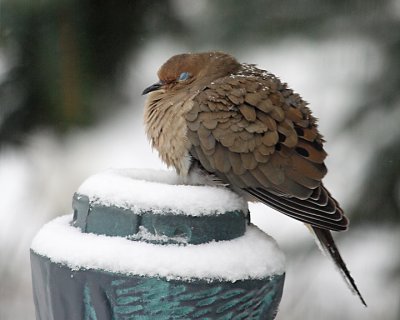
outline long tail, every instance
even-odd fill
[[[311,226],[312,230],[316,237],[322,250],[328,255],[330,256],[336,266],[339,270],[345,281],[348,285],[351,291],[359,297],[364,306],[368,306],[367,305],[355,283],[355,282],[346,266],[345,262],[343,260],[335,243],[331,233],[329,230],[323,229],[317,227]]]

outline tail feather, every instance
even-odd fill
[[[345,262],[343,260],[335,243],[331,233],[329,230],[323,229],[317,227],[311,226],[313,232],[316,237],[316,240],[318,240],[318,244],[323,251],[331,258],[336,266],[339,270],[345,281],[348,285],[351,291],[359,297],[364,306],[368,306],[367,305],[355,283],[355,282],[346,266]]]

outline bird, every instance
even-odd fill
[[[333,260],[353,294],[358,296],[363,305],[367,306],[334,241],[331,231],[345,231],[350,223],[342,209],[321,181],[328,171],[324,162],[327,155],[324,149],[324,140],[318,129],[317,120],[304,100],[276,76],[269,72],[258,68],[255,64],[240,63],[232,55],[219,51],[196,53],[185,53],[172,56],[159,69],[157,82],[145,89],[142,94],[147,96],[144,109],[145,130],[153,148],[157,150],[161,159],[168,166],[174,168],[180,176],[187,177],[193,172],[200,173],[211,181],[217,181],[248,200],[260,202],[288,216],[304,223],[313,234],[320,248]]]

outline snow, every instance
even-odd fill
[[[29,136],[24,147],[2,149],[0,153],[0,185],[2,205],[0,209],[0,268],[4,271],[0,291],[0,319],[35,319],[28,252],[32,239],[42,225],[57,215],[68,213],[71,207],[71,197],[85,177],[109,167],[165,168],[156,152],[152,152],[142,125],[144,97],[139,94],[149,84],[155,82],[157,69],[170,56],[191,50],[202,51],[212,49],[205,44],[200,48],[190,48],[163,34],[158,39],[143,43],[142,49],[135,57],[135,62],[128,67],[129,75],[122,89],[130,99],[127,106],[114,102],[114,113],[95,126],[69,132],[62,140],[52,132],[36,132]],[[400,230],[396,225],[375,224],[370,228],[353,224],[348,232],[335,234],[339,248],[351,272],[369,305],[367,309],[352,295],[329,259],[324,258],[315,246],[312,238],[303,224],[260,204],[250,203],[251,221],[276,239],[286,254],[287,262],[285,289],[277,319],[340,319],[344,320],[363,319],[398,319],[400,279],[390,276],[398,265]],[[258,67],[271,71],[285,81],[309,102],[327,141],[327,165],[330,171],[325,180],[325,184],[341,202],[345,210],[352,205],[363,176],[369,172],[364,168],[374,143],[365,144],[339,129],[343,122],[352,112],[365,84],[380,67],[378,63],[382,56],[379,48],[357,35],[343,40],[327,39],[321,42],[307,39],[289,38],[273,45],[263,44],[250,50],[248,46],[225,48],[243,62],[256,62]],[[395,120],[399,117],[388,116]]]
[[[235,281],[245,279],[259,279],[270,276],[284,274],[284,256],[274,240],[255,226],[248,226],[246,233],[241,237],[228,241],[211,242],[198,245],[157,245],[138,241],[134,241],[121,237],[111,237],[81,232],[79,228],[71,226],[72,215],[67,215],[55,219],[43,226],[32,242],[31,249],[37,254],[47,257],[53,262],[63,264],[74,270],[81,269],[92,269],[127,274],[164,277],[168,279],[198,279]]]
[[[159,214],[168,213],[180,214],[184,213],[193,216],[222,214],[231,211],[240,211],[247,213],[247,202],[236,194],[224,187],[197,185],[188,185],[185,183],[194,183],[199,180],[196,176],[190,176],[187,181],[183,181],[176,173],[172,171],[145,169],[110,169],[94,175],[85,180],[76,193],[80,194],[87,195],[91,202],[108,206],[113,205],[122,208],[129,209],[136,214],[151,210],[155,213]]]
[[[132,235],[129,235],[127,238],[131,240],[140,240],[148,242],[165,243],[188,244],[188,239],[187,237],[179,236],[170,236],[158,234],[154,234],[152,233],[147,229],[143,226],[139,226],[139,228],[138,232]]]

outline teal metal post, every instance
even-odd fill
[[[31,251],[31,262],[36,318],[40,320],[55,319],[59,320],[66,319],[149,319],[274,319],[277,312],[283,289],[284,279],[284,272],[255,277],[249,276],[233,281],[223,279],[172,277],[115,272],[91,266],[75,266],[67,255],[62,258],[62,251],[68,252],[68,245],[57,239],[62,245],[59,252],[57,246],[46,243],[46,237],[55,227],[77,233],[76,237],[86,234],[103,235],[110,237],[122,237],[129,240],[150,243],[166,250],[170,246],[197,246],[220,241],[235,241],[243,238],[249,227],[244,213],[240,211],[232,211],[221,214],[194,216],[169,212],[138,211],[120,207],[109,203],[105,205],[98,201],[92,201],[88,195],[75,193],[73,197],[74,215],[64,224],[52,222],[40,231],[33,243]],[[55,238],[62,235],[54,231]]]

